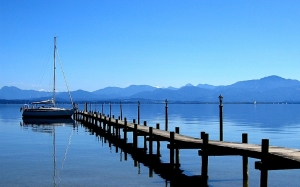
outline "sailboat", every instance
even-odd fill
[[[32,104],[31,105],[25,104],[22,108],[21,106],[22,116],[24,118],[28,117],[31,118],[45,118],[49,117],[54,118],[62,118],[71,117],[77,109],[77,106],[73,103],[71,95],[69,90],[68,90],[71,102],[72,102],[72,107],[68,109],[64,108],[57,107],[55,99],[56,95],[55,83],[56,79],[56,49],[57,51],[56,44],[56,37],[54,37],[54,75],[53,94],[53,98],[50,100],[41,101],[37,102],[32,102]]]

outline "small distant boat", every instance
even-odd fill
[[[254,101],[254,106],[256,103],[256,101]]]
[[[70,92],[69,93],[70,99],[72,103],[72,107],[68,109],[56,107],[55,96],[56,92],[55,89],[56,61],[56,37],[54,37],[54,75],[53,98],[50,100],[41,101],[37,102],[33,102],[31,105],[25,104],[22,108],[21,106],[22,116],[25,118],[29,118],[27,117],[34,118],[45,118],[49,117],[54,118],[60,118],[71,117],[77,109],[77,106],[73,103],[72,98]]]

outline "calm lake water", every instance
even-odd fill
[[[123,152],[110,145],[102,139],[92,134],[78,122],[72,121],[60,121],[54,124],[42,122],[45,125],[37,125],[41,122],[34,121],[23,121],[19,110],[21,105],[8,105],[2,104],[0,110],[0,186],[156,186],[163,187],[172,185],[157,173],[150,175],[149,168],[141,163],[136,163],[130,155],[125,161]],[[261,139],[268,138],[271,145],[300,149],[300,105],[292,104],[259,104],[255,105],[247,104],[225,104],[223,108],[224,126],[224,141],[230,141],[241,142],[242,133],[248,133],[248,143],[261,144]],[[199,138],[201,130],[209,133],[209,139],[219,140],[219,106],[215,104],[168,104],[169,131],[174,131],[176,127],[180,127],[180,133]],[[243,186],[242,175],[242,158],[238,156],[228,156],[224,157],[209,157],[208,173],[209,177],[209,186],[216,187]],[[141,115],[141,122],[147,121],[147,125],[155,127],[156,123],[160,123],[160,128],[164,129],[165,117],[165,104],[145,104],[141,103],[140,109]],[[276,171],[269,171],[268,186],[296,186],[300,186],[300,170],[280,170]],[[198,154],[198,150],[180,150],[180,159],[182,172],[188,176],[200,175],[201,169],[201,158]],[[249,158],[249,186],[260,186],[260,171],[254,169],[254,163],[256,159]],[[137,118],[137,104],[122,104],[123,115],[129,122]],[[169,151],[166,147],[167,143],[161,142],[161,162],[169,163]],[[112,107],[112,115],[120,116],[120,106],[115,103]],[[90,109],[101,111],[101,106],[92,105]],[[107,103],[104,107],[104,113],[109,114],[109,106]],[[132,137],[128,135],[128,142],[132,142]],[[139,140],[139,146],[143,147],[143,142]],[[83,105],[79,106],[83,110]]]

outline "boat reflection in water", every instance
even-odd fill
[[[63,163],[66,159],[67,153],[71,142],[71,138],[76,127],[77,127],[75,121],[71,118],[23,118],[23,122],[19,122],[21,126],[26,129],[30,129],[31,128],[34,132],[49,133],[53,138],[53,179],[54,187],[56,187],[60,181],[61,180],[59,176],[57,175],[58,173],[56,165],[57,162],[56,157],[56,141],[55,128],[59,126],[70,126],[74,127],[72,128],[67,147],[66,148]],[[61,170],[63,168],[63,164],[62,163],[62,167]],[[59,179],[57,182],[57,178]]]
[[[37,125],[57,125],[61,126],[59,125],[70,124],[75,124],[75,121],[71,118],[23,118],[23,124],[26,125],[36,124]]]
[[[75,122],[72,118],[23,118],[23,122],[20,123],[20,125],[26,128],[27,128],[31,127],[34,132],[53,133],[54,127],[57,126],[73,126],[74,129],[76,127]]]

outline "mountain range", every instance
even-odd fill
[[[132,85],[126,88],[112,87],[108,87],[91,92],[81,90],[71,91],[72,98],[76,102],[114,101],[135,101],[139,100],[144,101],[163,101],[166,99],[173,102],[219,102],[218,98],[221,93],[224,98],[223,101],[228,102],[300,102],[300,81],[296,80],[282,78],[278,76],[273,75],[264,78],[252,80],[240,81],[230,85],[224,86],[216,86],[205,84],[199,84],[196,86],[189,84],[179,88],[170,87],[166,88],[158,88],[147,85]],[[5,86],[0,89],[0,100],[40,100],[52,98],[52,93],[32,90],[22,90],[16,87],[11,87]],[[69,101],[69,94],[66,92],[58,92],[56,96],[58,102],[64,102]]]

